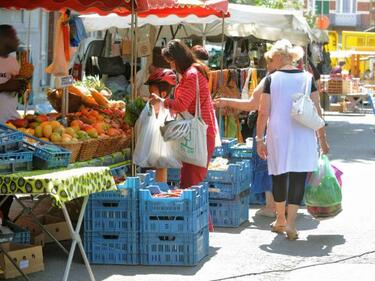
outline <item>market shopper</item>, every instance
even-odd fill
[[[196,45],[191,48],[193,49],[191,49],[196,58],[201,61],[204,62],[209,60],[209,55],[208,51],[202,46],[200,45]]]
[[[334,68],[332,69],[331,74],[341,74],[343,70],[343,66],[346,64],[344,60],[340,60],[338,63],[338,65]]]
[[[211,97],[208,86],[208,68],[195,58],[191,50],[180,40],[174,39],[167,44],[166,48],[163,49],[162,53],[165,58],[170,64],[172,69],[176,70],[182,77],[175,90],[174,99],[168,98],[164,99],[155,94],[152,94],[151,101],[152,104],[163,103],[165,107],[170,109],[173,113],[180,113],[187,111],[194,116],[195,113],[196,97],[196,80],[198,77],[201,112],[203,120],[207,126],[207,140],[208,162],[210,161],[215,147],[215,132],[216,134],[213,103]],[[181,188],[188,188],[203,182],[207,173],[207,167],[201,167],[183,162],[181,173]]]
[[[215,107],[220,108],[230,107],[242,111],[258,111],[259,105],[260,97],[263,91],[264,83],[269,74],[273,72],[280,67],[277,63],[277,61],[274,61],[270,58],[266,57],[267,69],[268,72],[267,76],[263,78],[254,90],[253,94],[251,96],[249,100],[226,98],[219,98],[214,100]],[[258,186],[252,187],[255,188],[254,192],[260,193],[265,192],[266,201],[266,205],[257,211],[255,215],[259,215],[269,217],[276,217],[274,199],[272,193],[272,182],[271,178],[268,174],[267,169],[262,173],[258,173],[254,174],[254,182]],[[256,154],[253,159],[254,164],[257,162],[262,161],[258,155]],[[256,143],[254,140],[254,150],[256,150]]]
[[[160,97],[164,99],[170,97],[172,91],[176,84],[176,76],[174,72],[170,69],[158,68],[153,68],[153,70],[145,84],[149,86],[149,91],[150,95],[155,94]],[[167,182],[167,168],[156,168],[156,182]],[[156,114],[159,110],[157,103],[154,106]]]
[[[329,148],[327,142],[324,127],[317,132],[300,124],[291,117],[292,101],[293,96],[298,93],[304,93],[307,85],[311,92],[311,98],[321,116],[319,96],[313,77],[310,73],[295,68],[292,64],[303,56],[303,50],[299,47],[293,47],[288,40],[279,40],[266,55],[282,66],[266,79],[262,95],[261,95],[256,138],[258,155],[263,159],[267,159],[269,173],[272,177],[273,189],[277,215],[276,221],[272,225],[272,232],[286,233],[288,239],[294,240],[298,238],[295,221],[298,209],[303,197],[307,173],[316,170],[318,162],[318,146],[316,136],[317,134],[322,154],[328,153]],[[286,201],[288,199],[287,220],[285,215]],[[267,125],[267,140],[263,137]]]
[[[18,49],[19,41],[17,34],[13,27],[9,25],[0,25],[0,122],[3,123],[11,119],[15,119],[21,117],[17,111],[18,95],[26,86],[26,80],[18,79],[16,77],[19,73],[20,67],[16,59],[12,54]],[[0,215],[3,220],[8,220],[9,211],[14,197],[9,197],[0,208],[1,213]],[[4,198],[4,196],[0,196],[0,203]]]

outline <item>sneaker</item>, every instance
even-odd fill
[[[258,216],[263,216],[272,218],[276,218],[276,214],[275,211],[269,210],[271,209],[262,208],[260,209],[256,212],[257,217]]]

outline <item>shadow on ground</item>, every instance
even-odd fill
[[[306,240],[301,240],[291,241],[287,240],[285,236],[280,234],[276,236],[270,245],[264,244],[259,247],[262,250],[270,253],[290,256],[303,257],[320,257],[327,256],[331,253],[334,246],[340,245],[344,244],[346,240],[343,235],[311,235],[307,236]]]
[[[298,230],[309,230],[316,229],[318,226],[320,222],[312,217],[312,216],[301,213],[299,213],[296,220]],[[270,224],[276,219],[259,216],[254,216],[253,218],[253,222],[250,226],[250,228],[255,229],[266,230],[270,231],[271,229]]]

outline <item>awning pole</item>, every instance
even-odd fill
[[[224,35],[225,29],[225,18],[223,13],[222,18],[222,29],[221,48],[221,66],[220,81],[222,85],[224,82],[224,72],[223,74],[224,68],[224,57],[225,39],[225,33]],[[222,124],[222,118],[221,109],[219,109],[219,132],[221,132]]]
[[[135,0],[132,0],[131,15],[131,63],[131,76],[130,80],[131,84],[131,101],[135,101],[134,94],[134,90],[136,86],[135,83],[135,77],[136,73],[134,65],[135,57],[137,56],[135,52],[136,46],[135,25]],[[134,152],[135,146],[135,136],[134,131],[133,129],[132,136],[132,140],[131,145],[132,153]],[[135,176],[136,172],[136,167],[133,163],[132,166],[132,176]]]

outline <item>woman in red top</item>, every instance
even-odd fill
[[[196,80],[198,76],[199,89],[202,118],[208,127],[207,130],[207,140],[208,160],[207,167],[213,153],[215,146],[215,136],[216,132],[213,102],[212,101],[208,85],[208,68],[195,57],[191,51],[182,41],[176,39],[169,42],[166,47],[162,51],[163,56],[170,64],[172,69],[176,70],[181,75],[181,79],[175,91],[174,99],[163,99],[153,93],[150,102],[153,104],[163,102],[165,107],[176,113],[187,111],[193,115],[195,114],[196,94]],[[207,168],[197,166],[183,162],[181,173],[181,188],[187,188],[200,183],[205,179],[207,172]]]

